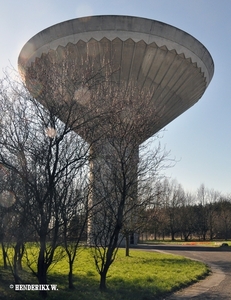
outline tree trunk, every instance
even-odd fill
[[[69,289],[74,289],[73,278],[73,266],[72,262],[69,262],[69,272],[68,277],[69,285]]]
[[[154,239],[156,242],[157,238],[157,229],[155,227],[154,234]]]
[[[203,232],[203,241],[207,240],[206,239],[206,232]]]
[[[129,256],[129,248],[130,244],[129,241],[130,243],[129,239],[129,235],[127,232],[125,235],[125,248],[126,246],[125,252],[125,256]]]
[[[13,273],[15,284],[19,284],[19,279],[17,267],[17,244],[14,249],[15,253],[14,252],[13,263],[13,269],[12,267]]]
[[[21,281],[20,277],[18,275],[17,271],[15,271],[15,268],[13,272],[14,282],[15,284],[19,284]]]
[[[37,267],[38,271],[37,275],[39,284],[47,284],[47,268],[44,257],[45,247],[45,241],[41,241],[40,243],[40,247],[38,261]],[[43,298],[45,298],[47,297],[47,293],[44,289],[44,291],[39,291],[39,295]]]
[[[106,276],[110,266],[112,264],[113,260],[112,258],[118,242],[119,230],[120,227],[119,227],[114,231],[116,231],[114,239],[112,245],[109,246],[107,250],[106,260],[101,272],[100,273],[100,283],[99,287],[101,291],[105,291],[106,289]]]
[[[225,221],[225,241],[229,240],[228,239],[228,226],[226,220]]]
[[[43,270],[40,269],[40,271],[38,275],[38,280],[39,284],[47,284],[47,273],[44,267],[45,267],[45,265],[41,263],[41,267]],[[49,295],[47,295],[47,291],[43,290],[45,291],[41,290],[43,291],[39,291],[39,295],[43,298],[45,298]]]
[[[24,242],[23,244],[22,242],[19,248],[18,258],[17,263],[18,270],[22,270],[22,260],[25,248]]]
[[[106,273],[108,273],[104,270],[100,275],[100,286],[99,287],[101,291],[105,291],[107,289],[106,284]]]
[[[211,230],[210,233],[210,241],[214,240],[213,239],[213,230]]]
[[[7,253],[4,246],[3,242],[1,243],[3,256],[4,269],[7,269],[8,268],[7,261]]]
[[[25,247],[23,243],[18,241],[15,246],[14,249],[14,268],[17,272],[17,270],[22,270],[22,259]]]

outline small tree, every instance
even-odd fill
[[[21,187],[22,193],[17,197],[21,200],[16,202],[20,207],[19,212],[27,211],[27,224],[33,228],[34,232],[34,241],[38,242],[39,248],[39,252],[37,258],[37,267],[36,271],[32,266],[32,262],[28,261],[29,266],[38,279],[38,283],[47,283],[47,274],[49,267],[53,264],[55,252],[60,243],[60,228],[63,223],[61,216],[61,212],[63,200],[63,189],[68,194],[72,183],[78,174],[78,170],[84,167],[87,161],[87,157],[89,146],[71,130],[76,126],[80,126],[82,118],[77,113],[66,123],[62,123],[56,116],[59,112],[65,108],[66,115],[74,113],[74,104],[61,104],[59,107],[50,101],[46,110],[35,100],[30,96],[24,88],[10,82],[11,88],[1,90],[1,115],[0,162],[5,169],[13,174],[17,179],[14,185],[14,189],[16,184]],[[42,296],[46,296],[46,292],[42,292]]]
[[[182,204],[179,208],[178,211],[179,216],[181,221],[180,222],[180,231],[185,241],[187,241],[192,234],[194,234],[196,229],[195,222],[196,217],[194,213],[195,213],[193,206],[195,200],[192,194],[188,193],[184,193]]]
[[[174,180],[173,179],[170,183],[167,179],[164,182],[164,199],[165,197],[164,205],[168,222],[168,229],[170,233],[172,241],[173,239],[174,241],[176,233],[179,232],[180,228],[179,209],[182,204],[183,199],[184,195],[184,192],[180,184],[179,184]]]
[[[90,218],[89,242],[92,247],[92,251],[97,271],[100,275],[100,289],[105,291],[107,273],[111,265],[115,259],[118,248],[123,238],[123,233],[130,232],[137,228],[138,220],[138,215],[150,202],[149,188],[150,178],[156,178],[166,157],[166,152],[161,152],[159,145],[153,152],[148,144],[141,144],[150,133],[151,128],[150,119],[153,122],[157,121],[158,117],[147,109],[152,100],[152,95],[141,91],[133,86],[118,86],[115,84],[109,88],[100,86],[97,90],[97,97],[103,100],[104,106],[103,110],[107,112],[102,119],[102,123],[99,129],[99,137],[97,142],[92,146],[92,155],[90,165],[91,169],[92,183],[91,196],[89,204],[95,207],[91,209]],[[142,153],[139,157],[139,152]]]
[[[199,188],[197,193],[198,207],[199,210],[198,215],[198,225],[199,233],[203,240],[206,240],[206,236],[209,229],[208,218],[209,220],[209,213],[208,206],[205,204],[209,203],[207,202],[207,198],[208,194],[207,195],[207,190],[204,185],[205,184],[201,184]]]
[[[62,243],[67,255],[68,262],[69,266],[69,272],[68,276],[69,288],[72,289],[74,288],[73,279],[73,265],[75,261],[77,255],[77,251],[81,242],[85,234],[85,243],[86,241],[86,228],[88,216],[88,208],[87,203],[88,199],[87,195],[86,174],[85,172],[81,172],[82,176],[78,175],[78,181],[82,181],[77,183],[75,179],[73,181],[68,189],[64,189],[62,194],[63,198],[61,213],[62,223],[61,229]]]

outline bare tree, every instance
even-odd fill
[[[150,134],[151,127],[150,122],[154,122],[158,119],[153,112],[147,109],[152,100],[152,95],[141,91],[133,86],[119,86],[115,85],[110,85],[110,89],[101,87],[97,91],[105,105],[110,106],[109,113],[104,115],[99,131],[103,133],[92,147],[91,168],[92,184],[90,204],[95,206],[90,213],[89,242],[91,245],[97,271],[100,275],[100,290],[106,289],[106,281],[107,273],[116,256],[118,248],[123,238],[123,233],[129,232],[136,229],[138,222],[138,215],[150,202],[152,198],[148,190],[150,181],[156,178],[166,157],[166,152],[161,152],[159,145],[153,150],[146,144],[141,144]],[[139,157],[139,152],[142,153]],[[152,120],[150,114],[152,114]]]
[[[198,206],[199,210],[198,215],[198,227],[200,235],[200,237],[201,235],[203,240],[206,240],[206,236],[209,229],[208,218],[209,220],[209,213],[208,206],[206,205],[208,202],[207,195],[208,197],[208,190],[206,189],[204,184],[201,184],[199,188],[198,187],[197,198],[198,202],[199,202]]]
[[[192,234],[194,234],[196,229],[195,222],[196,217],[195,214],[194,206],[193,206],[195,199],[191,193],[184,193],[182,200],[182,205],[180,206],[178,210],[178,214],[180,218],[180,231],[185,241],[187,241]]]
[[[184,192],[180,184],[175,180],[170,181],[166,179],[164,182],[164,199],[165,197],[164,205],[168,222],[168,230],[170,233],[172,241],[173,239],[174,241],[176,233],[180,231],[180,221],[178,212],[180,207],[181,207],[184,196]]]
[[[26,240],[29,235],[27,225],[27,214],[26,207],[21,207],[19,203],[22,197],[22,184],[16,174],[10,170],[7,170],[2,164],[1,168],[1,172],[3,176],[1,176],[1,186],[0,199],[1,211],[5,213],[2,216],[2,240],[1,238],[4,263],[4,266],[7,267],[7,263],[10,267],[13,275],[16,283],[17,283],[21,280],[18,273],[19,270],[22,270],[22,259],[24,251],[24,245]],[[10,247],[14,250],[11,256],[7,251]]]
[[[68,188],[64,187],[62,194],[63,202],[62,200],[61,216],[62,220],[61,233],[61,238],[63,246],[65,249],[69,266],[69,272],[68,276],[69,288],[72,289],[74,288],[73,279],[73,265],[75,261],[77,254],[78,249],[79,250],[79,246],[83,239],[86,243],[86,228],[88,217],[88,187],[86,178],[86,172],[81,172],[81,174],[78,174],[78,179],[72,181],[72,182]],[[76,180],[80,181],[77,184]]]
[[[39,243],[39,253],[37,257],[37,268],[35,271],[29,263],[31,269],[38,278],[39,283],[47,283],[47,271],[52,264],[56,249],[60,242],[60,228],[63,221],[61,217],[62,191],[70,187],[73,181],[78,175],[78,170],[85,167],[87,161],[89,146],[78,136],[72,130],[76,123],[79,127],[82,119],[76,112],[71,122],[63,123],[56,117],[58,111],[64,109],[62,104],[60,108],[50,102],[46,110],[20,86],[12,84],[11,88],[1,90],[1,118],[0,157],[0,162],[2,166],[17,177],[17,182],[23,189],[20,201],[16,201],[21,207],[27,211],[27,218],[28,224],[34,228],[36,241]],[[65,103],[66,114],[73,114],[74,103],[69,106]],[[46,297],[46,292],[42,294]]]

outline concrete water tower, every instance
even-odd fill
[[[121,86],[120,96],[132,86],[140,91],[144,91],[144,95],[149,95],[148,113],[146,117],[149,125],[147,131],[142,134],[139,144],[154,134],[193,105],[201,98],[212,78],[214,71],[213,59],[207,49],[196,39],[182,30],[158,21],[143,18],[126,16],[110,16],[104,15],[79,18],[57,24],[40,32],[30,39],[21,50],[18,61],[19,71],[31,94],[43,105],[49,107],[50,103],[59,105],[63,102],[67,103],[75,101],[79,110],[85,111],[87,116],[94,115],[94,110],[88,110],[94,104],[104,115],[110,107],[113,111],[113,105],[117,106],[116,101],[109,103],[102,102],[102,97],[97,97],[97,93],[91,93],[87,80],[94,78],[93,83],[101,78],[107,79],[103,81],[109,92],[116,85],[117,90]],[[97,128],[92,134],[86,134],[87,129],[78,127],[75,131],[89,142],[98,136]],[[108,153],[109,147],[102,142],[99,146],[94,149],[97,158],[97,152]],[[61,120],[66,121],[68,115],[63,111],[57,115]],[[127,112],[130,108],[126,102]],[[125,113],[124,117],[125,123],[127,118]],[[93,127],[98,124],[93,122]],[[146,105],[144,96],[144,106]]]

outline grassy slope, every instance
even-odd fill
[[[92,257],[89,249],[80,252],[74,268],[74,283],[76,288],[73,292],[67,289],[68,281],[67,283],[68,265],[65,259],[58,263],[50,270],[48,278],[50,284],[58,284],[58,291],[50,291],[48,299],[99,300],[146,300],[157,299],[157,297],[173,291],[200,279],[209,272],[206,266],[198,262],[188,260],[179,256],[168,255],[152,252],[147,252],[136,250],[130,251],[130,257],[124,257],[124,250],[120,250],[117,258],[110,270],[108,276],[108,290],[104,293],[99,292],[98,288],[99,280],[99,276],[96,271]],[[0,285],[0,299],[37,299],[37,292],[15,292],[8,287],[12,282],[12,276],[9,271],[6,271],[1,268]],[[23,272],[22,276],[25,282],[36,284],[37,280],[31,276],[28,272]]]

